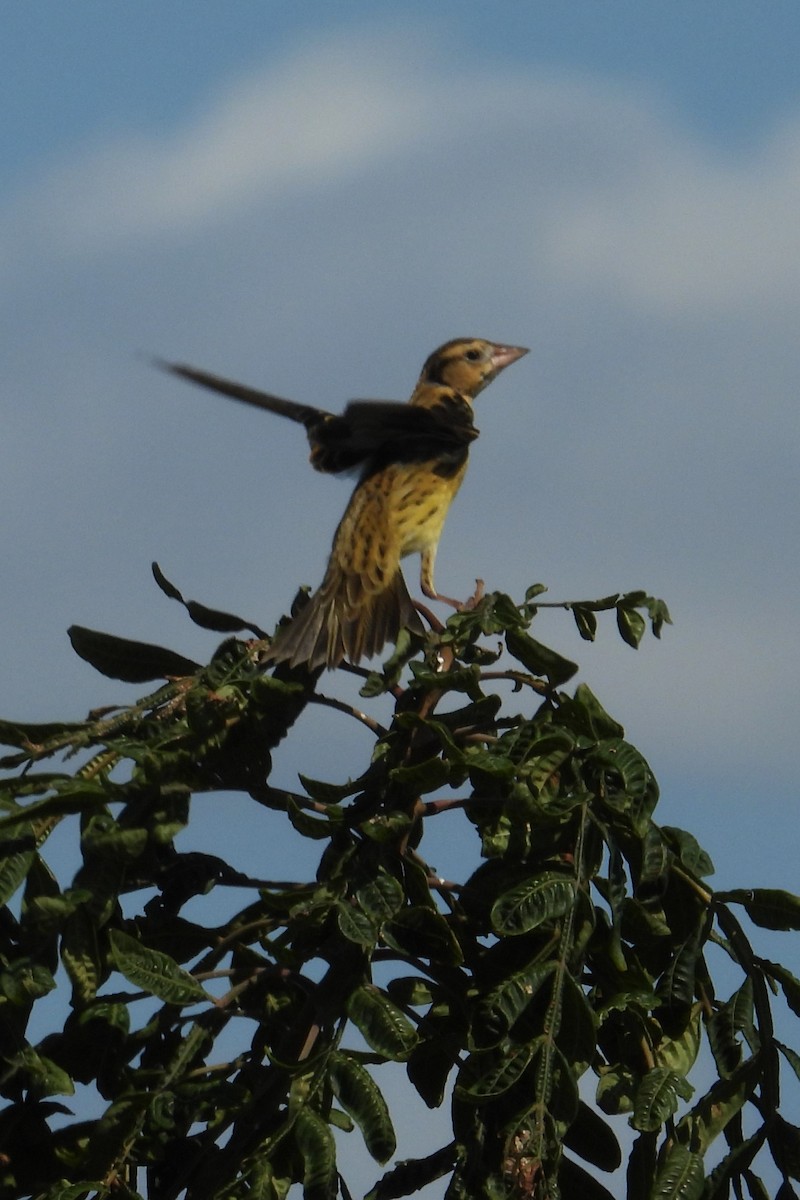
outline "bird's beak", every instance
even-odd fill
[[[494,372],[497,373],[529,352],[527,348],[505,345],[494,344],[492,347],[491,360]]]

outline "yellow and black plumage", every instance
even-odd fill
[[[335,534],[325,577],[305,608],[276,636],[267,656],[275,661],[333,667],[346,658],[353,663],[376,654],[405,627],[422,628],[400,568],[401,559],[412,552],[421,554],[421,589],[428,598],[459,604],[435,591],[434,562],[443,522],[466,471],[470,443],[479,435],[473,423],[472,400],[500,371],[528,352],[523,348],[472,338],[451,340],[428,356],[409,402],[352,401],[340,415],[268,394],[185,365],[161,363],[169,372],[229,397],[280,414],[305,425],[311,450],[310,459],[316,469],[334,474],[359,469],[359,480]]]

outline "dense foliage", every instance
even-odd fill
[[[189,601],[194,621],[230,635],[204,667],[169,651],[77,628],[70,631],[76,651],[113,679],[165,681],[139,702],[70,724],[0,724],[6,775],[0,787],[0,1054],[0,1193],[11,1197],[280,1200],[296,1182],[308,1200],[351,1196],[336,1159],[346,1129],[381,1166],[370,1200],[404,1196],[436,1178],[448,1200],[513,1197],[592,1200],[625,1193],[631,1200],[770,1195],[756,1171],[772,1171],[779,1200],[791,1200],[800,1171],[800,1131],[780,1113],[781,1066],[800,1074],[800,1056],[774,1038],[771,1009],[776,999],[800,1016],[800,983],[786,967],[756,956],[738,917],[772,930],[800,928],[800,899],[775,889],[714,893],[705,881],[711,862],[691,834],[652,819],[659,792],[647,762],[585,684],[564,691],[577,668],[527,632],[544,601],[536,586],[520,606],[497,593],[431,631],[425,644],[402,643],[381,673],[362,672],[366,712],[319,692],[320,674],[263,666],[263,631]],[[194,794],[240,792],[321,851],[315,876],[298,880],[264,848],[265,878],[253,879],[219,857],[180,849]],[[286,735],[301,739],[309,704],[330,703],[374,734],[372,755],[344,782],[302,778],[298,792],[270,786],[271,752]],[[449,1106],[453,1126],[440,1149],[422,1158],[396,1162],[393,1105],[381,1076],[388,1062],[402,1063],[423,1107]],[[607,609],[631,646],[669,619],[664,604],[638,592],[567,605],[587,641]],[[484,861],[464,880],[443,880],[425,860],[425,828],[454,818],[463,809]],[[62,879],[47,838],[59,825],[81,858],[73,879]],[[227,888],[247,901],[231,919],[214,924],[212,892]],[[735,990],[716,995],[711,951],[736,968]],[[625,1157],[609,1120],[625,1113],[633,1132]],[[385,727],[368,709],[388,699],[394,711]],[[183,603],[181,595],[155,568],[161,589]]]

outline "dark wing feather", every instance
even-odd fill
[[[334,473],[365,467],[370,473],[390,463],[421,462],[436,459],[462,458],[469,445],[479,434],[472,423],[469,405],[445,403],[424,407],[397,402],[356,400],[349,403],[341,416],[331,418],[309,433],[314,439],[312,461],[318,469]]]

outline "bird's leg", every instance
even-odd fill
[[[434,583],[434,568],[436,553],[436,546],[428,548],[421,553],[420,585],[423,593],[427,598],[439,601],[447,604],[460,611],[464,606],[462,602],[443,595],[437,592]]]
[[[484,580],[476,579],[476,585],[474,593],[466,601],[462,602],[443,595],[437,592],[434,582],[434,568],[436,553],[436,545],[422,552],[421,559],[420,585],[424,595],[428,598],[436,600],[450,605],[458,611],[470,611],[474,609],[484,596]]]

